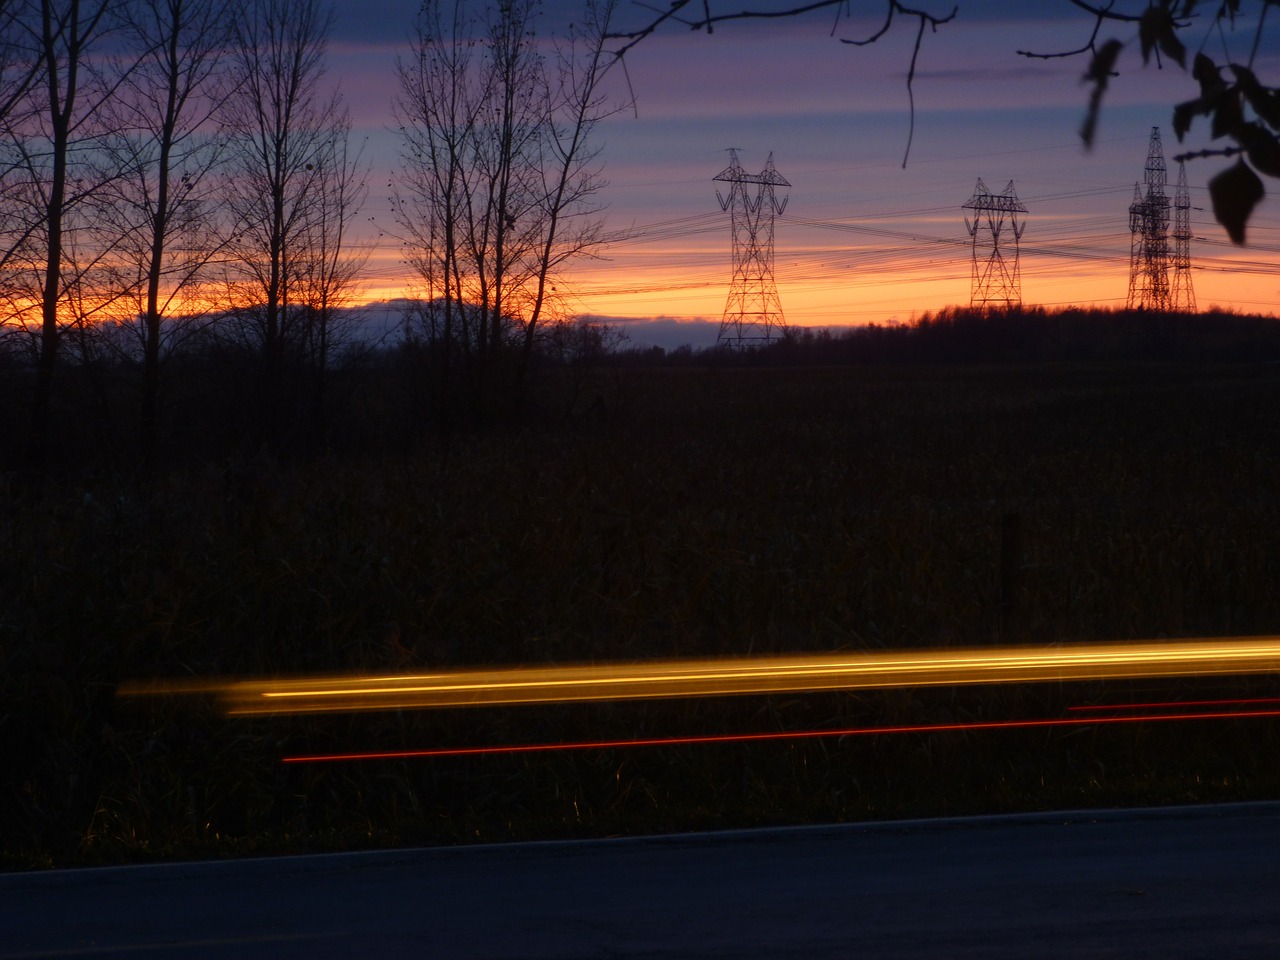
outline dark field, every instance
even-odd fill
[[[617,368],[595,371],[589,415],[374,455],[291,463],[260,457],[175,469],[148,491],[114,478],[69,483],[55,494],[12,493],[1,502],[0,725],[5,773],[0,801],[0,864],[10,867],[628,833],[1089,806],[1280,798],[1280,719],[1258,718],[992,731],[982,730],[285,766],[283,755],[1063,717],[1068,706],[1280,696],[1275,675],[1237,680],[1128,681],[230,721],[188,701],[117,702],[114,687],[129,678],[379,671],[709,655],[1280,633],[1280,364],[1178,362],[927,366]]]

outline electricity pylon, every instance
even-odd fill
[[[1172,280],[1171,285],[1171,309],[1177,312],[1195,313],[1197,309],[1191,274],[1190,243],[1191,239],[1189,190],[1187,184],[1185,163],[1179,160],[1179,176],[1174,198]]]
[[[1131,250],[1130,278],[1127,308],[1167,312],[1172,306],[1169,279],[1169,241],[1170,201],[1165,192],[1167,174],[1158,127],[1153,127],[1144,172],[1144,187],[1135,183],[1134,199],[1130,206]]]
[[[965,223],[972,240],[972,268],[971,307],[988,307],[992,306],[1011,307],[1021,305],[1019,243],[1024,227],[1017,215],[1028,212],[1017,198],[1012,180],[1001,195],[992,194],[979,177],[973,196],[962,207],[973,212],[973,221],[965,215]],[[1012,235],[1012,258],[1007,258],[1000,241],[1007,221]]]
[[[731,184],[728,197],[716,193],[722,209],[730,211],[733,243],[733,277],[716,345],[741,348],[769,343],[785,325],[774,276],[774,218],[785,210],[787,198],[778,199],[774,188],[791,186],[775,169],[772,152],[761,174],[747,174],[739,162],[736,151],[730,148],[730,165],[713,179]]]

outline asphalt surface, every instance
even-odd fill
[[[802,828],[586,842],[506,845],[0,875],[0,957],[254,957],[609,958],[1067,958],[1280,958],[1280,803],[1132,811],[1081,811],[1038,815]]]

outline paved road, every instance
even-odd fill
[[[769,958],[1126,958],[1280,958],[1280,803],[1123,812],[1090,812],[772,830],[594,842],[530,844],[0,875],[0,957],[371,957],[490,958]]]

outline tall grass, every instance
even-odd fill
[[[321,718],[222,720],[197,704],[120,704],[114,686],[126,678],[396,670],[677,656],[1273,632],[1280,628],[1279,370],[1265,365],[1093,365],[953,368],[658,369],[611,372],[592,422],[476,435],[438,446],[297,464],[247,457],[181,468],[142,487],[116,476],[68,479],[39,493],[12,490],[0,503],[0,731],[6,775],[0,802],[0,855],[8,866],[668,830],[1079,805],[1276,797],[1280,726],[1267,720],[1035,731],[980,732],[293,766],[278,763],[287,751],[363,750],[1055,716],[1072,703],[1275,691],[1274,677],[1226,683],[1106,684],[779,697]],[[1022,533],[1013,609],[1001,611],[1001,521],[1017,515]]]

